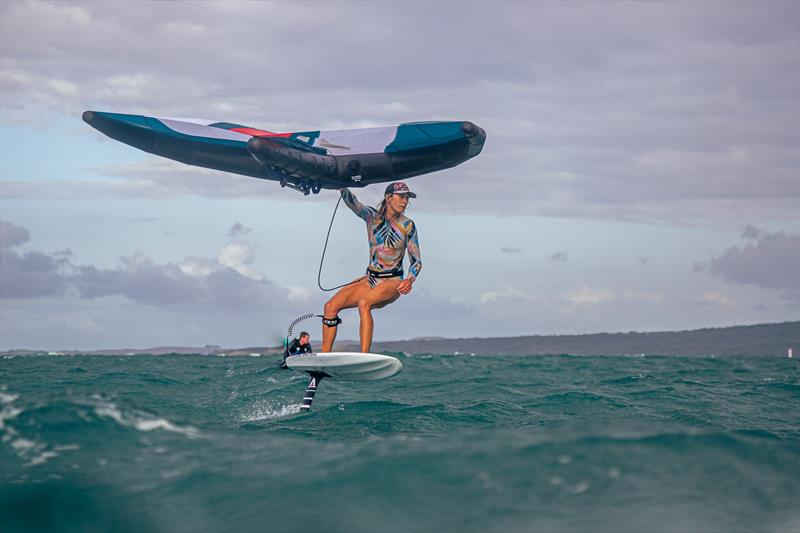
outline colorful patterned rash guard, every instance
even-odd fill
[[[386,273],[396,270],[402,269],[403,255],[407,251],[410,262],[408,272],[409,277],[416,279],[422,267],[416,226],[412,220],[403,215],[399,215],[396,219],[390,222],[384,217],[380,217],[377,210],[369,206],[364,206],[349,189],[343,189],[341,193],[345,204],[358,216],[366,222],[370,247],[370,258],[368,270],[378,273]],[[368,275],[370,283],[373,287],[378,283],[378,279]]]

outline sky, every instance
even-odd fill
[[[330,294],[316,287],[320,256],[337,197],[333,190],[306,197],[272,182],[180,165],[111,140],[81,121],[82,111],[93,110],[234,122],[275,132],[383,126],[422,120],[471,120],[488,132],[483,154],[455,168],[407,181],[416,194],[406,213],[418,226],[423,269],[411,293],[376,313],[375,340],[672,330],[800,320],[800,2],[782,2],[70,2],[0,1],[0,349],[86,349],[218,344],[226,347],[276,345],[295,317],[319,312]],[[362,273],[369,257],[364,224],[344,208],[336,214],[320,280],[325,288],[350,281]],[[339,338],[357,339],[358,315],[343,310]],[[383,188],[378,185],[353,191],[363,202],[377,205]],[[321,325],[315,320],[301,323],[319,344]]]

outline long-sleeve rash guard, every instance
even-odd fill
[[[422,267],[416,226],[412,220],[403,215],[399,215],[396,219],[390,222],[384,217],[379,217],[378,211],[374,208],[363,205],[349,189],[343,189],[341,194],[346,205],[358,216],[366,222],[370,248],[369,269],[375,272],[388,272],[402,267],[403,255],[407,251],[410,263],[408,270],[408,276],[416,279]]]

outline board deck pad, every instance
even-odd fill
[[[395,357],[379,354],[351,352],[331,352],[329,353],[296,355],[287,357],[285,362],[288,367],[294,370],[310,373],[322,373],[331,378],[354,381],[369,381],[385,379],[393,376],[399,373],[403,367],[402,363]]]

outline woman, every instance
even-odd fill
[[[365,276],[340,290],[325,304],[322,333],[322,352],[330,352],[336,336],[337,327],[341,322],[338,316],[339,310],[357,307],[360,315],[360,332],[361,352],[369,352],[371,345],[374,327],[371,311],[385,306],[395,301],[402,295],[410,293],[414,282],[422,267],[416,227],[413,221],[404,215],[410,198],[417,198],[403,182],[395,182],[386,187],[384,199],[376,209],[361,204],[352,192],[345,188],[341,190],[342,199],[352,211],[366,222],[370,247],[370,262]],[[410,260],[408,276],[403,280],[403,257],[407,251]]]

